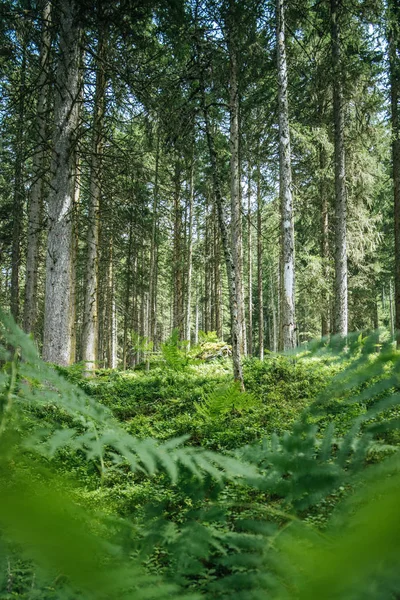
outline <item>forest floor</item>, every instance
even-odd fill
[[[24,412],[28,431],[45,431],[36,448],[54,446],[43,464],[52,471],[56,487],[69,496],[79,511],[70,525],[86,519],[95,536],[103,535],[107,545],[118,532],[121,556],[137,562],[148,575],[209,598],[254,597],[237,595],[249,581],[256,595],[279,585],[286,578],[298,577],[299,585],[307,585],[307,569],[314,567],[300,561],[298,576],[283,568],[283,551],[291,564],[291,552],[303,554],[304,544],[319,559],[328,579],[337,576],[330,551],[325,549],[326,539],[343,546],[343,552],[354,552],[360,539],[350,537],[347,543],[332,517],[347,520],[383,488],[367,488],[384,481],[400,445],[398,392],[400,355],[389,342],[384,346],[358,337],[350,348],[305,352],[289,356],[268,354],[263,361],[248,357],[243,363],[245,394],[233,382],[231,360],[221,352],[221,343],[209,341],[188,353],[174,341],[163,346],[161,353],[130,371],[99,370],[90,377],[84,376],[82,364],[60,369],[46,371],[44,386],[56,375],[47,401]],[[22,559],[18,545],[7,557],[7,577],[0,589],[0,600],[13,598],[59,600],[68,588],[56,578],[32,591],[37,573],[31,561]],[[380,555],[392,560],[390,541],[394,525],[390,509],[379,520],[387,525],[387,538],[382,534]],[[38,494],[43,458],[29,456],[33,494]],[[269,537],[279,535],[290,524],[294,525],[283,547],[272,548]],[[42,382],[30,379],[30,403],[45,390]],[[363,541],[376,534],[376,513],[359,537]],[[277,550],[281,563],[271,562],[274,579],[264,580],[265,571]],[[396,568],[387,579],[389,594],[397,582]],[[398,490],[388,490],[387,500],[395,503],[397,516]],[[365,581],[376,558],[362,562]],[[98,433],[92,436],[88,417],[98,419]],[[362,474],[366,492],[354,503]],[[181,460],[168,451],[177,447],[177,439],[182,448]],[[23,460],[19,472],[25,482],[28,468]],[[47,437],[46,426],[55,431],[53,438]],[[221,597],[217,591],[221,585],[227,588]],[[321,599],[317,592],[306,598]],[[31,374],[20,378],[27,383]],[[122,584],[116,576],[116,589]],[[392,487],[397,482],[394,470]],[[175,459],[178,469],[170,466]]]
[[[75,382],[90,396],[109,408],[128,433],[140,439],[153,438],[161,441],[184,436],[186,444],[224,453],[233,453],[248,445],[257,444],[273,435],[281,436],[292,429],[303,413],[323,392],[336,376],[348,366],[349,362],[338,361],[336,357],[311,358],[306,356],[288,357],[268,354],[263,362],[255,358],[245,358],[243,367],[246,392],[241,394],[232,379],[232,367],[230,359],[219,356],[211,361],[194,358],[180,361],[167,355],[154,359],[148,370],[145,362],[133,370],[122,371],[100,370],[89,380],[82,376],[82,365],[77,365],[63,372],[69,380]],[[173,495],[169,480],[163,476],[151,478],[127,472],[122,476],[111,470],[107,471],[100,487],[97,467],[68,461],[63,466],[83,478],[85,502],[108,512],[130,518],[136,514],[142,519],[142,511],[152,500],[171,499]],[[344,437],[356,418],[366,412],[366,404],[346,403],[346,393],[327,404],[322,415],[315,419],[322,436],[329,423],[333,424],[336,436]],[[329,511],[325,502],[303,516],[322,526],[337,499],[331,499]],[[265,501],[265,495],[261,494],[258,500]],[[252,503],[257,500],[251,492]],[[245,493],[242,501],[248,500]]]

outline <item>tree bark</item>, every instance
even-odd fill
[[[210,158],[214,195],[217,210],[219,227],[226,266],[229,295],[229,301],[231,321],[231,338],[234,379],[239,382],[242,389],[244,390],[243,374],[241,362],[240,341],[240,337],[242,330],[239,325],[235,273],[235,266],[233,261],[223,204],[222,190],[217,163],[217,156],[214,141],[211,130],[208,111],[205,100],[204,87],[204,82],[202,82],[202,108],[205,121],[206,135]]]
[[[46,121],[48,104],[49,82],[48,84],[51,40],[51,4],[49,0],[45,0],[42,13],[43,22],[40,55],[40,71],[38,81],[38,94],[36,114],[36,127],[38,139],[38,146],[33,158],[33,174],[34,180],[30,192],[30,197],[28,205],[28,221],[26,267],[23,326],[26,333],[31,333],[35,331],[37,316],[37,288],[40,242],[42,227],[42,219],[45,179],[47,126]]]
[[[280,266],[281,272],[280,283],[281,287],[280,294],[280,325],[279,346],[280,350],[288,350],[294,348],[296,344],[295,325],[295,273],[294,250],[294,233],[291,158],[288,101],[287,89],[288,85],[285,39],[285,11],[284,0],[277,0],[277,44],[278,78],[279,126],[279,153],[280,175],[280,200],[281,222],[281,249]]]
[[[220,269],[220,248],[219,231],[217,219],[216,208],[214,211],[214,287],[215,295],[214,299],[215,307],[215,328],[218,338],[222,340],[223,338],[222,309],[221,311],[222,299],[221,274]]]
[[[13,223],[12,244],[11,267],[11,290],[10,305],[11,313],[16,321],[19,321],[20,305],[20,277],[21,255],[21,237],[23,217],[24,195],[25,197],[23,176],[24,156],[24,132],[26,81],[26,68],[27,64],[26,53],[26,40],[22,39],[22,61],[20,71],[20,79],[18,89],[18,108],[15,141],[14,191],[13,198]]]
[[[70,336],[71,340],[70,349],[70,364],[74,364],[77,359],[77,331],[76,326],[77,304],[77,273],[76,269],[77,265],[79,241],[78,222],[81,188],[81,160],[74,151],[74,187],[72,211],[72,235],[71,258],[71,291],[70,314]]]
[[[191,337],[191,307],[192,299],[191,295],[192,285],[192,276],[193,236],[193,211],[194,189],[194,157],[192,157],[190,168],[190,184],[189,195],[188,218],[188,261],[187,284],[187,293],[186,320],[185,331],[188,344],[187,348],[190,349]]]
[[[94,106],[92,146],[90,170],[89,203],[86,267],[85,280],[82,343],[82,357],[87,371],[92,371],[97,366],[98,360],[98,264],[99,242],[99,208],[102,180],[102,159],[103,149],[106,82],[104,63],[106,51],[104,32],[100,30],[97,49],[96,84]]]
[[[159,173],[160,147],[160,133],[157,129],[156,155],[154,187],[153,196],[152,219],[152,228],[150,252],[149,296],[149,337],[153,344],[153,349],[156,350],[156,332],[157,314],[156,310],[157,298],[157,272],[158,268],[157,261],[157,238],[158,216],[158,195]]]
[[[253,306],[252,283],[252,233],[251,210],[251,174],[250,163],[249,165],[248,183],[247,208],[248,242],[248,318],[248,338],[247,351],[250,356],[253,354],[253,339],[252,335],[253,331]]]
[[[78,124],[78,107],[79,85],[80,29],[76,20],[76,3],[72,0],[62,2],[60,9],[60,51],[57,68],[55,99],[55,130],[54,134],[51,194],[48,207],[48,232],[46,266],[46,281],[43,359],[60,365],[68,365],[70,361],[71,338],[70,333],[72,237],[72,206],[74,173],[73,164],[75,137]]]
[[[395,316],[395,324],[397,346],[400,347],[400,111],[399,107],[400,97],[400,11],[400,4],[399,0],[389,0],[388,7],[388,42],[390,89],[391,111],[392,145],[392,166],[393,178],[394,212],[395,254],[395,283],[394,294]]]
[[[260,360],[264,360],[264,314],[263,291],[263,279],[262,258],[263,254],[262,249],[262,208],[261,185],[261,177],[259,160],[258,156],[257,175],[257,282],[258,304],[258,322],[259,344],[259,356]]]
[[[230,0],[228,18],[228,43],[230,66],[229,108],[230,112],[230,174],[231,196],[231,243],[237,301],[239,336],[238,340],[240,353],[244,354],[246,349],[243,286],[243,252],[242,229],[242,212],[240,186],[239,136],[239,98],[237,52],[237,29],[235,19],[235,0]]]
[[[348,310],[347,255],[347,214],[345,152],[344,139],[344,105],[340,48],[339,5],[339,0],[331,0],[331,32],[332,54],[333,88],[334,147],[335,173],[335,298],[334,321],[334,333],[345,337],[348,332]]]
[[[133,222],[133,216],[131,211],[130,220],[127,261],[126,268],[126,281],[125,296],[124,315],[123,338],[123,354],[122,358],[123,370],[126,370],[127,366],[128,337],[128,332],[130,320],[130,309],[131,287],[132,255]]]
[[[326,154],[324,149],[321,145],[319,152],[320,152],[320,188],[321,210],[321,248],[322,270],[323,277],[325,282],[329,280],[329,201],[327,192],[324,172],[326,165]],[[322,305],[321,310],[321,333],[322,337],[329,335],[330,329],[330,322],[329,318],[330,312],[330,306],[328,294],[324,290],[321,300]]]
[[[175,164],[174,183],[174,226],[173,249],[173,327],[178,329],[181,337],[183,334],[184,317],[183,310],[183,286],[182,255],[181,249],[182,241],[182,218],[181,195],[181,171],[180,160],[177,156]]]

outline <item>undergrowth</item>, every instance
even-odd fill
[[[244,366],[246,394],[242,396],[231,382],[229,363],[222,355],[205,364],[171,342],[160,366],[155,361],[149,372],[98,372],[93,379],[82,378],[78,367],[54,370],[39,359],[33,344],[6,315],[2,315],[0,359],[4,364],[0,379],[0,511],[1,599],[127,598],[286,599],[395,599],[400,593],[398,558],[400,543],[398,511],[400,481],[398,448],[400,356],[389,340],[381,343],[378,354],[376,336],[316,343],[304,355],[268,356],[265,361],[247,360]]]

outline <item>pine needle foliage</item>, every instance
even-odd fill
[[[308,350],[309,357],[324,356],[342,363],[343,367],[291,430],[237,451],[235,455],[211,452],[185,444],[183,437],[158,444],[157,440],[131,437],[109,411],[40,360],[33,343],[15,325],[10,317],[2,315],[0,358],[2,362],[0,416],[0,543],[4,566],[1,599],[15,596],[12,580],[7,574],[7,564],[14,553],[28,561],[36,582],[16,595],[25,598],[116,598],[155,599],[172,598],[308,600],[344,600],[373,599],[395,600],[400,594],[399,562],[400,538],[398,511],[400,488],[400,465],[398,447],[390,442],[399,423],[400,355],[389,340],[382,342],[377,335],[364,339],[356,337],[313,344]],[[107,471],[133,472],[139,477],[164,478],[170,494],[150,504],[137,520],[105,515],[83,507],[75,484],[58,468],[64,452],[75,454],[99,469],[99,487]],[[238,399],[238,391],[227,387],[208,396],[200,409],[208,419],[226,415],[242,403],[243,411],[251,399]],[[336,430],[328,416],[332,406],[361,405],[344,435]],[[330,498],[337,499],[322,531],[307,515]],[[385,448],[376,460],[376,447]]]

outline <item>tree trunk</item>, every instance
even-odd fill
[[[104,134],[103,129],[104,125],[106,80],[104,62],[106,51],[104,32],[100,30],[97,51],[96,82],[93,123],[92,148],[90,170],[89,203],[86,265],[82,344],[82,357],[87,371],[91,371],[96,367],[98,360],[98,263],[99,241],[99,207],[101,192],[103,140]]]
[[[285,13],[284,0],[277,0],[277,43],[278,77],[279,127],[280,198],[281,222],[281,249],[280,266],[281,272],[280,283],[281,287],[280,294],[280,327],[279,346],[280,350],[288,350],[294,348],[296,344],[295,323],[295,273],[294,250],[294,233],[292,187],[291,155],[287,88],[288,84],[285,39]]]
[[[335,299],[334,322],[334,333],[346,337],[348,330],[348,303],[347,272],[347,211],[345,171],[344,122],[344,106],[340,49],[339,4],[339,0],[331,0],[331,31],[332,53],[333,88],[334,149],[335,171]]]
[[[22,230],[24,198],[25,194],[24,189],[23,173],[24,159],[24,132],[26,81],[26,42],[23,38],[22,45],[22,61],[20,71],[20,80],[18,90],[18,109],[15,142],[14,192],[13,197],[13,224],[12,245],[11,268],[11,292],[10,303],[11,313],[16,321],[19,321],[20,303],[20,288],[19,284],[21,260],[21,234]]]
[[[206,196],[205,213],[205,221],[204,244],[204,309],[203,328],[204,332],[208,333],[210,329],[209,320],[209,316],[210,312],[209,307],[210,300],[209,287],[209,250],[210,252],[209,243],[209,217],[208,213],[209,201],[208,196]]]
[[[215,300],[214,298],[215,306],[215,327],[218,338],[222,340],[223,338],[222,313],[221,307],[222,303],[222,290],[221,283],[220,260],[220,244],[218,228],[218,223],[216,220],[216,208],[214,211],[214,280]]]
[[[263,281],[262,258],[262,208],[261,185],[261,180],[260,165],[258,161],[257,170],[257,269],[258,317],[259,347],[259,356],[260,360],[264,360],[264,316],[263,293]]]
[[[236,291],[235,268],[232,256],[224,211],[220,180],[217,162],[217,156],[213,137],[211,131],[207,106],[206,106],[204,90],[204,82],[202,82],[202,106],[205,122],[207,142],[209,151],[215,202],[217,208],[218,220],[227,273],[231,322],[231,338],[234,379],[240,383],[242,389],[244,390],[243,374],[241,362],[240,343],[240,337],[242,330],[239,325],[238,312],[238,304]]]
[[[252,336],[253,328],[253,306],[252,283],[252,233],[251,210],[251,169],[249,163],[248,185],[247,208],[248,240],[248,338],[247,351],[250,356],[253,354],[253,340]]]
[[[235,21],[235,0],[230,0],[229,4],[228,27],[228,43],[230,66],[229,106],[230,114],[230,174],[231,196],[231,238],[232,256],[234,268],[235,287],[237,299],[236,301],[238,314],[237,315],[239,331],[239,336],[238,340],[240,353],[245,353],[245,330],[243,284],[243,253],[242,230],[242,213],[240,185],[239,142],[239,99],[237,53],[237,29]]]
[[[37,287],[40,241],[42,226],[42,211],[44,195],[45,176],[47,124],[46,123],[49,87],[48,83],[51,39],[51,4],[49,0],[45,0],[42,14],[43,22],[40,56],[40,71],[38,81],[38,94],[36,114],[36,125],[38,140],[38,147],[33,158],[33,174],[34,180],[31,188],[28,209],[28,222],[25,289],[24,312],[24,329],[27,334],[35,331],[37,316]]]
[[[157,314],[156,309],[157,287],[156,283],[157,279],[157,238],[158,216],[158,194],[159,172],[160,146],[160,134],[158,129],[157,132],[155,172],[154,186],[152,215],[152,228],[150,252],[150,263],[149,286],[149,337],[153,344],[153,349],[156,350],[156,330]]]
[[[392,338],[394,337],[395,329],[395,319],[393,303],[393,294],[392,283],[390,279],[389,284],[389,306],[390,326],[390,331]]]
[[[46,282],[43,357],[46,361],[68,366],[70,360],[71,339],[70,334],[72,238],[72,207],[74,174],[73,163],[75,137],[78,124],[78,110],[79,82],[80,30],[76,20],[76,5],[74,0],[63,2],[60,14],[60,54],[57,67],[55,102],[55,124],[51,192],[48,208],[48,232],[46,266]]]
[[[182,255],[181,249],[182,241],[182,218],[181,195],[181,174],[180,159],[176,157],[174,180],[174,226],[173,249],[173,328],[178,328],[181,337],[183,334],[183,322],[184,318],[183,311],[183,286]]]
[[[400,347],[400,117],[399,113],[400,91],[400,17],[400,4],[398,0],[389,0],[388,21],[388,40],[389,62],[390,91],[391,105],[392,149],[393,192],[394,194],[394,219],[395,241],[395,285],[394,294],[395,316],[395,324],[397,346]]]
[[[194,189],[194,157],[192,157],[190,169],[190,181],[188,215],[188,261],[187,284],[187,295],[186,318],[186,325],[185,327],[186,337],[188,344],[187,349],[190,350],[191,336],[191,304],[192,300],[191,296],[192,284],[192,273],[193,239],[193,211]]]
[[[70,364],[74,364],[77,359],[77,333],[76,324],[77,302],[77,272],[76,272],[78,253],[79,240],[78,223],[78,218],[81,189],[81,176],[80,169],[81,162],[75,151],[74,154],[74,188],[72,212],[72,235],[71,258],[71,291],[70,314],[70,336],[71,340],[70,349]]]
[[[127,366],[128,335],[128,332],[130,320],[130,304],[131,292],[132,250],[133,226],[133,216],[131,213],[130,220],[127,261],[126,268],[126,283],[125,296],[124,315],[123,338],[123,355],[122,360],[123,370],[126,370]]]
[[[329,279],[329,202],[325,179],[326,155],[324,148],[321,146],[319,151],[320,153],[320,188],[321,210],[321,248],[322,270],[323,277],[325,284]],[[329,317],[330,313],[330,306],[328,294],[324,291],[321,300],[322,305],[321,310],[321,333],[322,337],[329,335],[330,327]]]

